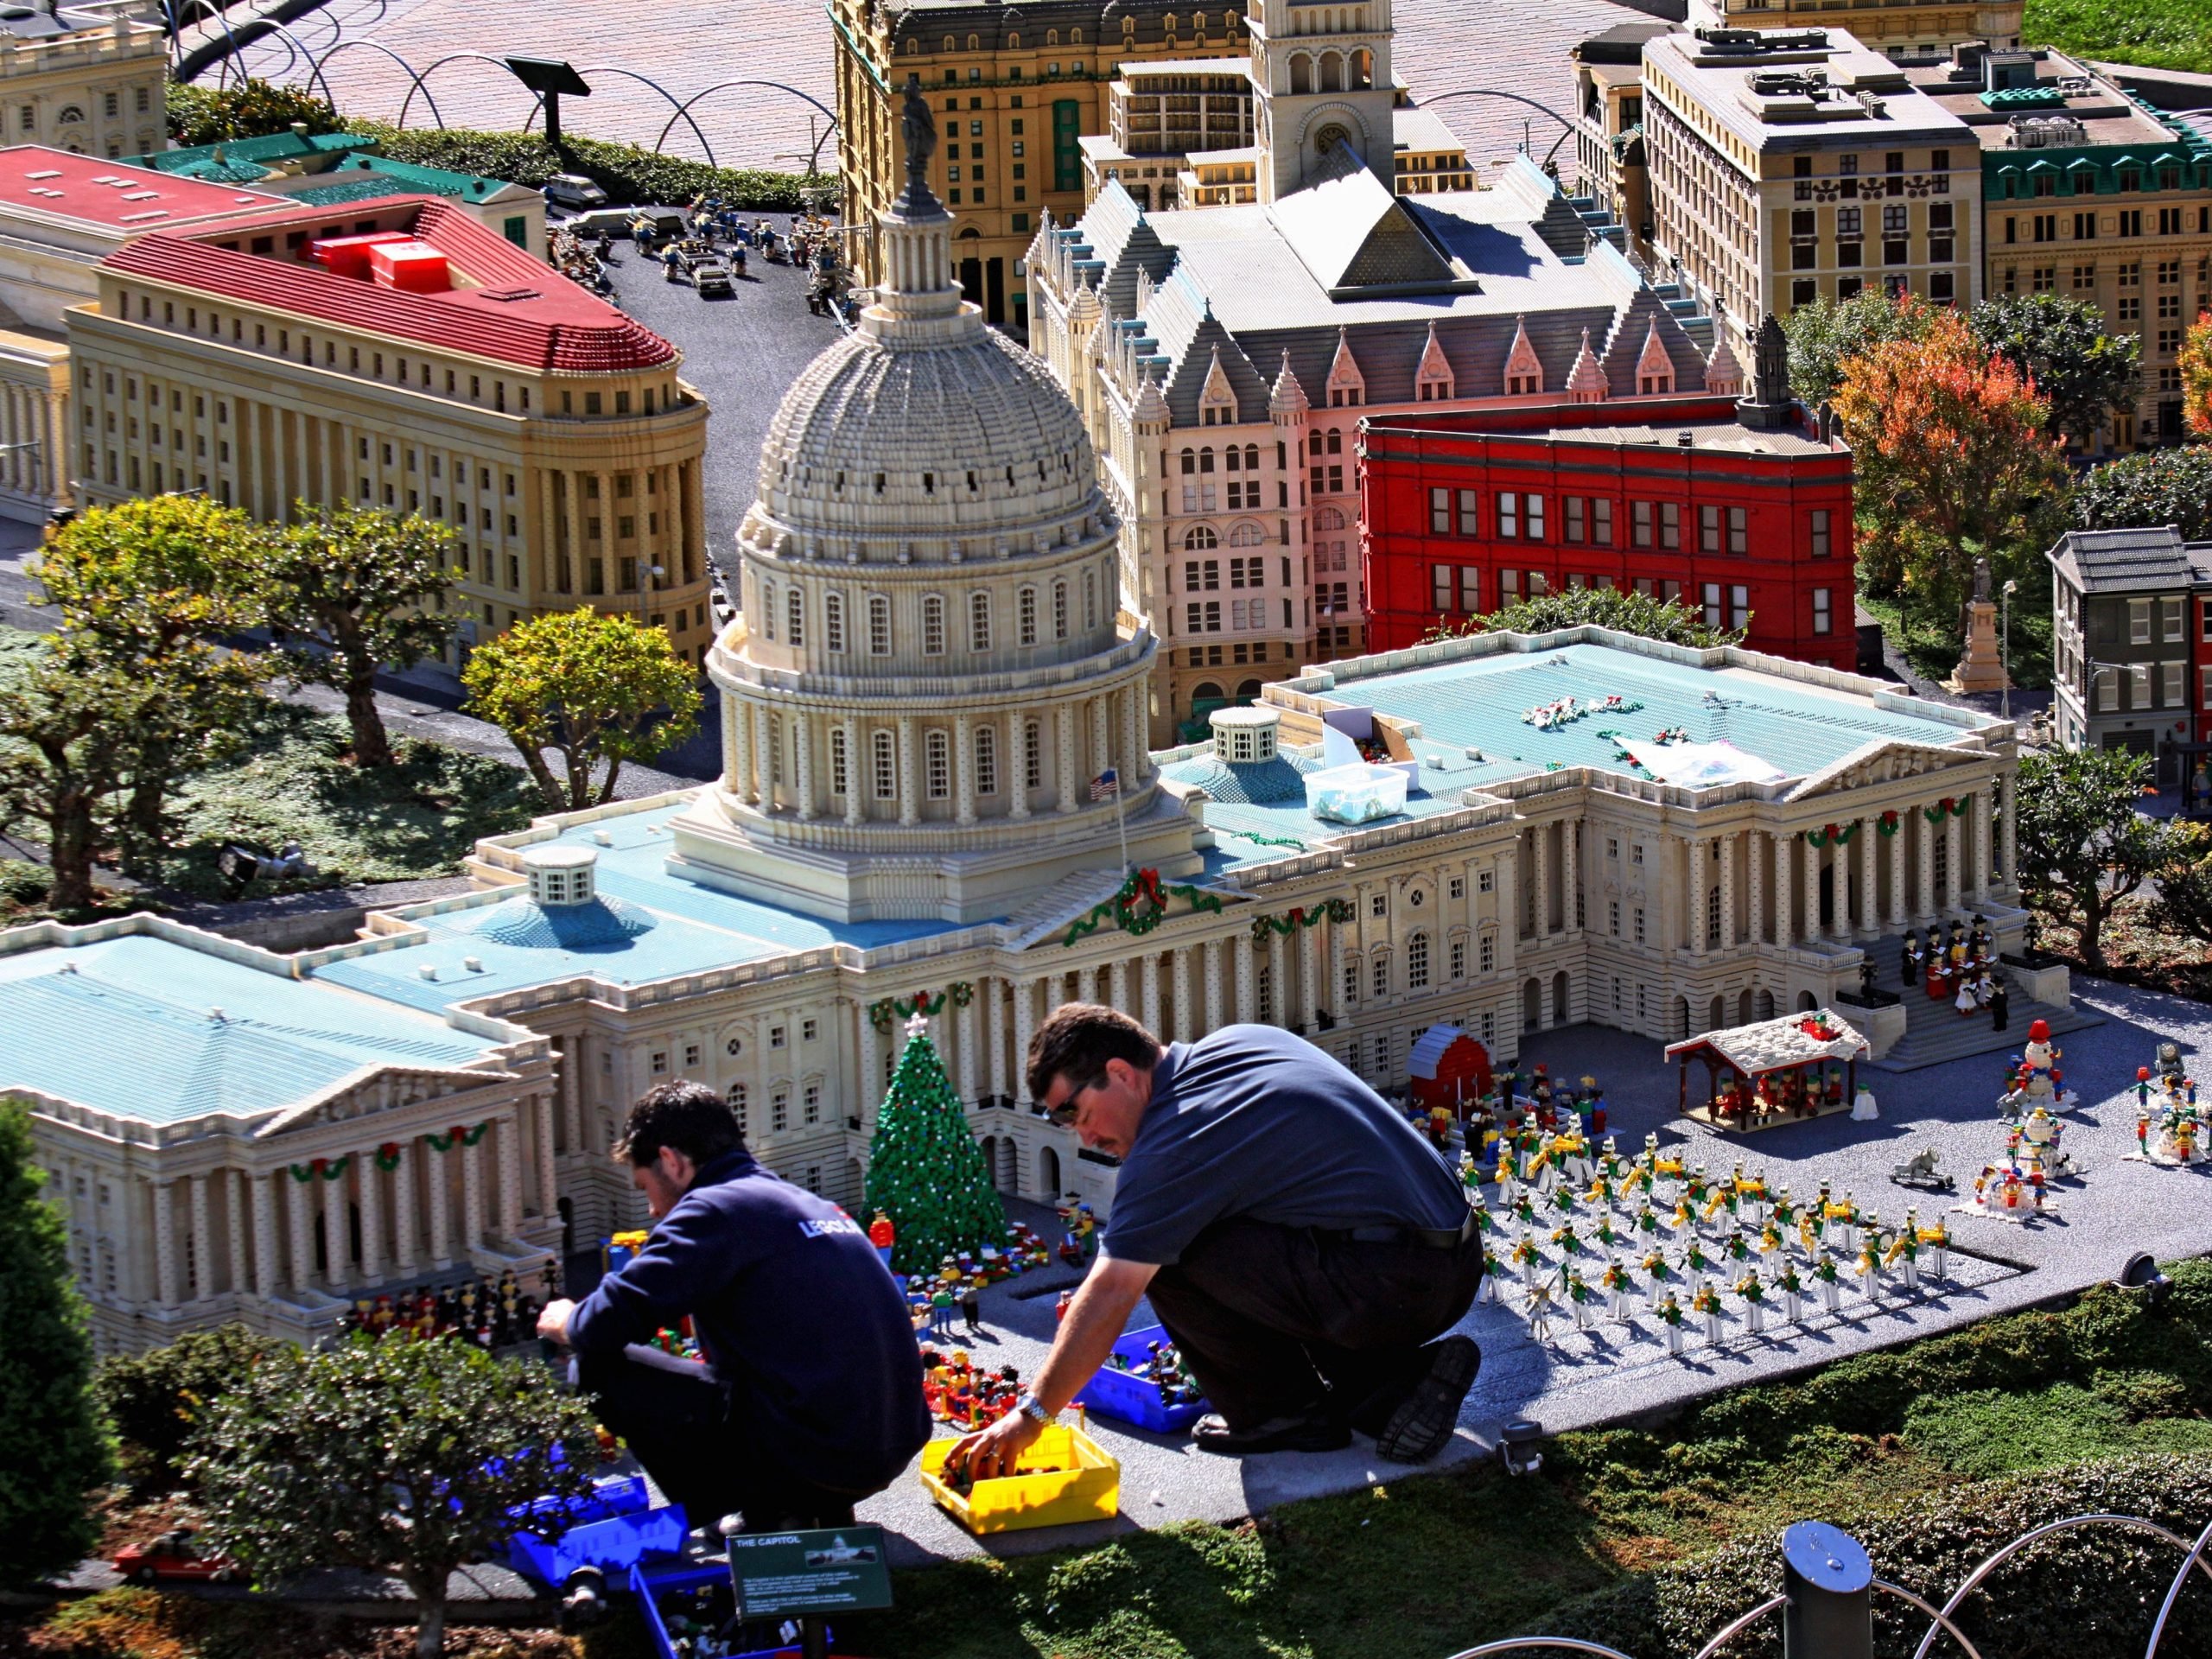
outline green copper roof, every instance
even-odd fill
[[[191,170],[205,163],[272,165],[280,162],[375,149],[378,141],[371,136],[346,132],[304,136],[288,131],[256,137],[226,140],[216,143],[184,147],[124,158],[126,164],[166,173],[202,176]]]

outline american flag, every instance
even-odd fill
[[[1095,802],[1115,797],[1118,794],[1118,774],[1116,769],[1109,768],[1091,780],[1090,787],[1090,798]]]

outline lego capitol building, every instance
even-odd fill
[[[857,1204],[872,1121],[906,1018],[927,1013],[995,1180],[1011,1194],[1110,1206],[1113,1170],[1027,1106],[1020,1059],[1043,1014],[1071,997],[1112,1001],[1174,1040],[1249,1019],[1301,1030],[1384,1089],[1402,1085],[1413,1043],[1448,1021],[1510,1059],[1524,1032],[1591,1020],[1659,1038],[1836,1000],[1883,939],[1971,906],[2010,944],[2025,919],[2012,901],[2013,728],[1825,669],[1732,649],[1699,652],[1601,632],[1469,639],[1310,670],[1216,717],[1209,742],[1148,755],[1142,707],[1157,642],[1115,582],[1116,523],[1076,410],[1036,362],[990,332],[951,279],[950,220],[916,168],[883,226],[887,279],[859,325],[803,374],[775,417],[741,537],[743,611],[709,653],[724,711],[724,772],[711,785],[555,817],[477,848],[474,892],[372,916],[358,940],[283,957],[150,917],[0,932],[0,1090],[26,1097],[104,1352],[137,1349],[226,1319],[308,1339],[362,1296],[512,1269],[523,1281],[638,1214],[607,1151],[626,1103],[658,1080],[689,1076],[726,1094],[764,1160],[791,1179]],[[1897,1009],[1867,1017],[1878,1046],[1903,1036]],[[909,156],[934,143],[926,113],[909,107]],[[1359,777],[1316,780],[1352,750]]]

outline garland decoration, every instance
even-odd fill
[[[1894,837],[1901,829],[1900,814],[1894,809],[1884,811],[1877,821],[1878,832],[1885,837]]]
[[[1932,825],[1940,824],[1945,817],[1962,817],[1969,809],[1970,798],[1955,798],[1945,797],[1934,808],[1923,808],[1923,817]]]
[[[1242,831],[1231,830],[1225,832],[1234,836],[1236,839],[1259,845],[1287,848],[1300,851],[1306,850],[1306,842],[1293,838],[1262,836]]]
[[[1653,741],[1662,746],[1690,741],[1690,735],[1686,728],[1677,727],[1664,729],[1655,734]]]
[[[1641,702],[1614,693],[1600,698],[1581,699],[1570,696],[1525,710],[1521,717],[1523,722],[1541,730],[1554,730],[1594,714],[1637,712],[1644,707]]]
[[[1224,900],[1217,895],[1185,884],[1164,886],[1156,868],[1143,868],[1132,872],[1115,895],[1095,906],[1086,917],[1073,922],[1062,943],[1065,948],[1102,926],[1110,918],[1121,930],[1139,937],[1152,931],[1164,919],[1171,898],[1185,898],[1194,910],[1218,913],[1224,907]]]
[[[1250,931],[1255,944],[1265,944],[1271,934],[1292,936],[1300,930],[1314,927],[1325,919],[1345,924],[1352,919],[1355,912],[1351,901],[1337,897],[1313,907],[1296,906],[1282,917],[1257,917],[1252,923]]]
[[[289,1166],[293,1179],[302,1184],[310,1184],[318,1178],[327,1182],[337,1180],[342,1177],[351,1162],[351,1154],[334,1160],[318,1156],[307,1165],[293,1164]]]
[[[1816,849],[1833,843],[1839,846],[1848,845],[1861,827],[1860,821],[1855,821],[1841,828],[1831,823],[1821,830],[1804,831],[1804,837],[1808,846]]]
[[[378,1170],[388,1173],[395,1169],[399,1162],[402,1148],[397,1142],[385,1142],[377,1147],[373,1154],[373,1160]]]
[[[423,1137],[437,1153],[444,1154],[456,1145],[472,1147],[480,1143],[490,1128],[490,1122],[486,1120],[471,1130],[459,1125],[453,1126],[443,1137],[434,1132],[426,1134]]]
[[[871,1005],[868,1009],[869,1022],[880,1033],[887,1033],[894,1018],[903,1022],[918,1014],[932,1019],[941,1013],[949,1001],[957,1009],[971,1005],[975,991],[971,982],[951,982],[945,990],[932,998],[925,988],[906,998],[885,998]]]

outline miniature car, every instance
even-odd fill
[[[223,1554],[202,1553],[199,1535],[192,1528],[178,1528],[148,1543],[125,1545],[111,1559],[113,1567],[132,1583],[148,1586],[166,1580],[224,1582],[238,1576],[237,1564]]]
[[[608,199],[604,191],[593,181],[581,175],[560,174],[550,178],[543,188],[543,194],[548,202],[578,209],[595,207],[607,205]]]
[[[728,296],[734,292],[730,266],[719,259],[702,259],[692,263],[690,273],[696,291],[701,296]]]

